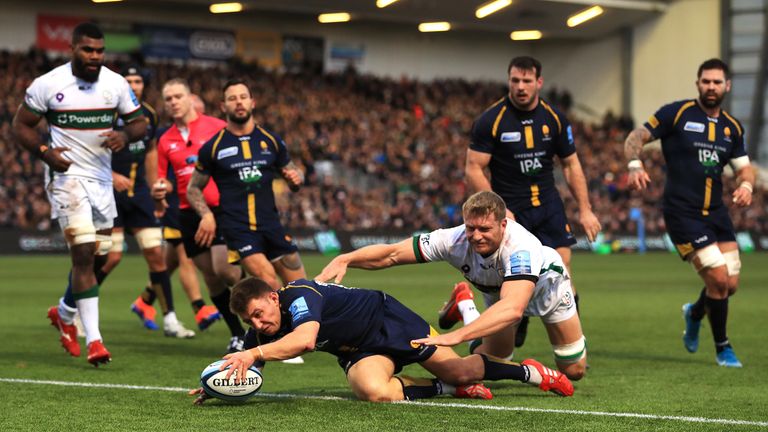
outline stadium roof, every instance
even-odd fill
[[[383,9],[377,8],[375,0],[240,0],[244,7],[242,14],[250,14],[267,12],[312,17],[325,12],[350,12],[353,21],[387,23],[416,26],[422,21],[449,21],[453,31],[473,31],[507,33],[517,30],[542,30],[545,39],[590,39],[605,36],[625,28],[634,26],[664,12],[671,0],[514,0],[511,5],[483,19],[475,18],[475,10],[490,0],[400,0]],[[575,28],[570,28],[565,24],[569,16],[596,4],[604,8],[605,14]],[[206,8],[215,0],[183,0],[187,4],[194,3]],[[152,3],[179,4],[182,0],[157,0]],[[218,0],[222,2],[233,0]]]

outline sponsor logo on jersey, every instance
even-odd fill
[[[532,270],[531,260],[529,251],[517,251],[510,256],[510,270],[512,274],[530,274]]]
[[[536,175],[542,170],[543,166],[538,158],[530,158],[528,159],[524,159],[519,161],[520,167],[521,172],[525,175],[532,176]]]
[[[58,102],[62,102],[64,98],[64,94],[60,92],[56,94],[55,97]],[[30,97],[29,99],[31,99]]]
[[[693,132],[702,133],[705,131],[705,126],[703,123],[688,121],[684,126],[684,130],[687,131]]]
[[[258,167],[253,167],[247,166],[239,169],[238,173],[240,180],[246,183],[256,183],[262,178],[262,174]]]
[[[97,109],[95,110],[71,111],[49,111],[47,118],[49,122],[54,126],[71,129],[105,129],[112,128],[115,116],[114,109]]]
[[[140,103],[135,95],[135,94],[131,88],[129,88],[129,94],[134,105],[140,105]]]
[[[574,138],[572,128],[570,124],[566,129],[568,141],[570,145],[574,145]]]
[[[501,138],[500,137],[501,142],[520,142],[522,138],[522,137],[520,132],[504,132],[506,133],[502,133]]]
[[[112,103],[113,96],[111,92],[105,89],[102,93],[103,99],[104,97],[105,104],[109,105],[113,104]],[[135,97],[132,93],[132,91],[131,90],[132,100],[134,100],[136,105],[138,105],[138,102]]]
[[[247,245],[243,247],[238,249],[238,252],[241,253],[249,251],[253,248],[252,245]]]
[[[694,240],[694,243],[699,244],[700,244],[707,241],[708,240],[708,236],[706,235],[704,235]]]
[[[198,156],[196,155],[189,155],[185,160],[186,164],[191,165],[195,164],[197,161],[198,160]]]
[[[237,155],[239,150],[237,147],[231,147],[222,150],[218,152],[217,156],[217,160],[219,160]]]
[[[261,154],[270,154],[267,143],[264,141],[260,141]]]
[[[300,297],[293,301],[289,307],[289,311],[294,322],[299,320],[305,317],[310,315],[308,306],[304,297]]]
[[[145,151],[146,147],[143,141],[138,141],[136,142],[130,143],[128,147],[129,152],[135,154],[140,154]]]
[[[717,150],[713,150],[700,148],[698,151],[698,155],[699,161],[703,166],[708,167],[714,167],[720,165],[720,161]]]

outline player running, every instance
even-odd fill
[[[125,79],[104,66],[104,34],[93,23],[82,23],[74,29],[72,37],[72,60],[39,77],[30,85],[13,121],[13,130],[17,141],[26,149],[35,154],[47,164],[46,188],[52,211],[52,218],[57,219],[69,247],[72,262],[71,287],[59,303],[48,310],[48,318],[59,331],[62,345],[73,357],[81,354],[73,319],[76,312],[80,314],[84,328],[88,350],[87,360],[95,366],[111,361],[111,355],[104,345],[99,328],[99,283],[93,270],[101,268],[111,247],[111,230],[117,213],[112,188],[111,154],[140,139],[146,134],[146,124],[140,105]],[[42,143],[35,127],[44,116],[47,121],[51,137],[49,145]],[[119,132],[112,127],[117,114],[126,124]]]
[[[734,352],[726,332],[730,296],[737,290],[741,265],[738,247],[727,206],[723,202],[722,172],[725,165],[729,163],[736,175],[738,186],[733,193],[732,200],[738,208],[751,205],[755,174],[744,147],[744,131],[742,125],[721,107],[722,101],[731,88],[729,66],[720,59],[709,59],[699,66],[696,84],[699,95],[697,99],[679,101],[663,106],[644,125],[632,131],[625,141],[625,153],[629,161],[629,183],[633,189],[644,190],[651,181],[639,158],[644,144],[660,138],[667,174],[663,200],[663,214],[668,233],[682,259],[691,263],[705,284],[696,303],[683,305],[683,313],[686,323],[683,339],[685,348],[692,353],[698,350],[698,334],[705,313],[709,318],[716,350],[716,361],[722,367],[742,367]]]
[[[245,351],[225,356],[226,361],[220,369],[232,366],[226,378],[238,371],[237,379],[241,381],[250,365],[264,366],[264,362],[279,360],[314,350],[327,352],[336,356],[356,397],[363,401],[381,402],[427,398],[442,394],[451,394],[457,397],[492,399],[491,391],[481,384],[472,384],[482,380],[516,380],[562,396],[571,396],[574,388],[567,377],[544,366],[536,360],[528,359],[519,364],[482,354],[459,357],[451,348],[420,345],[411,340],[436,333],[423,319],[389,295],[380,291],[350,288],[300,279],[275,292],[267,282],[248,277],[233,288],[231,307],[243,320],[251,325]],[[405,375],[396,376],[405,365],[418,363],[434,375],[436,379],[413,378]],[[207,396],[201,388],[189,393],[199,396],[195,403],[203,403]]]
[[[337,257],[314,279],[322,281],[333,279],[337,283],[343,279],[348,266],[367,269],[381,269],[397,265],[444,261],[461,271],[466,279],[482,292],[488,308],[473,321],[461,328],[446,334],[427,337],[413,341],[429,345],[454,346],[464,341],[477,340],[472,346],[471,352],[489,354],[503,358],[511,358],[515,347],[516,326],[524,315],[541,317],[546,328],[558,368],[572,380],[579,380],[585,375],[587,360],[587,348],[572,293],[569,274],[559,254],[553,249],[542,245],[538,239],[513,220],[505,217],[506,207],[504,202],[495,192],[483,191],[470,196],[463,206],[464,225],[419,235],[395,244],[371,245]]]

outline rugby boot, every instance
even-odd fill
[[[491,400],[493,396],[490,389],[486,387],[483,383],[475,383],[470,385],[460,386],[456,387],[456,389],[453,395],[456,398],[482,399],[487,400]]]
[[[448,302],[445,303],[438,313],[438,324],[441,329],[450,329],[459,321],[463,320],[462,316],[458,308],[458,303],[464,300],[473,300],[474,296],[472,290],[467,282],[463,282],[456,283]]]
[[[103,344],[101,340],[96,340],[88,344],[88,354],[87,361],[96,367],[100,364],[105,364],[111,361],[111,356],[110,354]]]
[[[156,311],[154,307],[148,304],[139,296],[131,305],[131,311],[135,313],[141,320],[144,327],[150,330],[156,330],[159,328],[155,321]]]
[[[195,332],[187,328],[179,321],[169,323],[169,322],[164,323],[164,335],[167,337],[171,337],[185,339],[193,338],[195,336]]]
[[[574,392],[573,385],[566,375],[556,370],[550,369],[534,359],[526,359],[521,364],[530,368],[534,368],[538,372],[542,379],[541,383],[537,386],[543,391],[548,391],[565,397],[572,396]]]
[[[203,331],[206,329],[216,321],[221,319],[221,314],[215,306],[209,305],[205,305],[196,313],[195,318],[199,329]]]
[[[716,360],[719,366],[735,368],[740,368],[743,366],[736,356],[732,348],[727,346],[725,349],[716,355]]]
[[[52,326],[56,327],[60,333],[60,340],[63,347],[71,356],[78,357],[81,355],[81,348],[77,339],[77,330],[74,324],[66,324],[61,319],[58,310],[58,306],[53,306],[48,309],[47,315]]]
[[[684,345],[687,351],[694,354],[697,351],[699,343],[699,332],[701,325],[701,321],[694,320],[691,316],[691,310],[693,306],[691,303],[687,303],[682,306],[682,311],[685,324],[685,328],[683,338]]]

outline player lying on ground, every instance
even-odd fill
[[[324,351],[336,356],[356,397],[365,401],[380,402],[426,398],[442,394],[451,394],[458,397],[491,399],[492,393],[477,381],[511,379],[537,386],[542,390],[565,396],[573,395],[573,386],[566,376],[544,366],[536,360],[528,359],[519,364],[482,354],[459,357],[451,348],[413,344],[413,339],[436,333],[427,322],[389,295],[380,291],[348,288],[343,286],[299,279],[275,292],[268,283],[256,278],[248,278],[236,284],[231,293],[231,309],[252,327],[246,338],[246,351],[226,355],[221,370],[231,366],[227,379],[237,370],[236,380],[244,379],[246,370],[255,363],[262,368],[266,361],[284,360],[314,350]],[[404,375],[396,376],[404,366],[417,362],[438,378],[434,379],[412,378]],[[189,393],[199,396],[194,403],[201,405],[208,397],[201,388]]]

